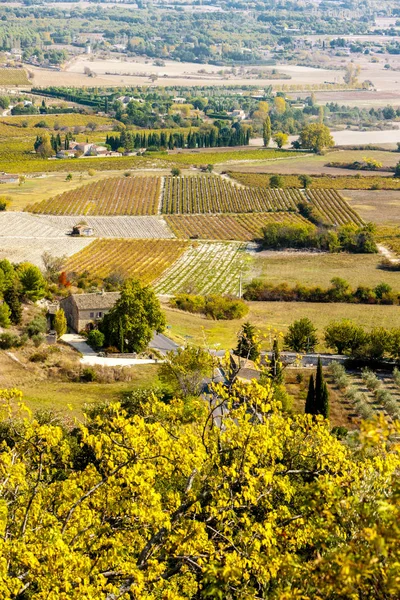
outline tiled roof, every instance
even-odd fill
[[[100,293],[78,294],[73,294],[72,297],[78,309],[79,310],[100,309],[108,309],[113,307],[120,296],[120,292],[98,292]]]

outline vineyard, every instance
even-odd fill
[[[56,197],[29,206],[26,210],[33,213],[60,215],[154,215],[158,213],[161,187],[161,179],[157,177],[142,177],[113,178],[96,182],[64,193]]]
[[[374,190],[379,189],[386,190],[400,190],[400,180],[393,177],[375,175],[371,175],[360,177],[356,175],[350,176],[345,176],[337,175],[333,176],[323,175],[311,175],[310,189],[363,190]],[[228,172],[229,176],[235,181],[244,185],[252,187],[269,187],[271,174],[259,173]],[[281,175],[282,183],[282,188],[295,188],[300,189],[304,186],[297,175]]]
[[[126,277],[135,277],[139,279],[145,284],[149,284],[158,278],[167,269],[176,262],[187,247],[187,242],[175,240],[142,240],[100,239],[93,242],[68,260],[65,264],[65,270],[69,273],[81,274],[87,272],[93,277],[103,279],[114,273],[121,274]]]
[[[158,215],[160,208],[177,237],[198,237],[204,239],[232,239],[248,241],[258,237],[263,226],[271,222],[299,222],[298,207],[300,202],[310,202],[322,221],[336,226],[351,222],[362,225],[362,220],[341,195],[336,190],[324,189],[299,190],[292,188],[283,189],[277,188],[243,187],[217,175],[194,175],[180,177],[138,176],[103,179],[63,193],[58,196],[38,202],[25,208],[26,212],[59,216],[105,216],[112,215],[141,216]],[[140,233],[139,221],[132,230],[130,224],[119,234],[120,226],[115,222],[112,230],[117,237],[156,237],[149,231],[149,236]],[[99,222],[100,228],[97,235],[112,236]]]
[[[246,244],[220,242],[218,243],[194,243],[180,258],[155,284],[155,289],[158,294],[171,294],[181,292],[188,292],[201,294],[220,293],[230,293],[237,295],[239,291],[239,279],[246,270],[251,256],[246,251]]]
[[[284,190],[279,189],[247,188],[235,185],[221,177],[204,175],[200,176],[174,177],[166,177],[161,211],[165,214],[244,213],[251,212],[286,211],[297,211],[297,204],[304,199],[299,191],[290,189]]]
[[[178,238],[194,238],[208,240],[228,240],[251,241],[261,238],[262,234],[262,228],[266,225],[274,222],[288,224],[298,222],[306,222],[299,214],[289,213],[251,213],[224,215],[176,215],[166,216],[165,219],[170,228]]]
[[[307,190],[306,193],[309,200],[321,217],[321,219],[333,225],[343,225],[347,223],[354,223],[360,225],[364,224],[362,220],[359,216],[336,190]]]
[[[29,85],[30,83],[28,79],[26,71],[24,69],[14,68],[0,68],[0,86],[15,85],[15,86],[22,85]]]

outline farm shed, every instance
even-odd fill
[[[9,174],[2,172],[4,173],[0,173],[0,183],[18,183],[19,181],[19,176],[16,174]]]
[[[119,292],[97,292],[99,293],[77,294],[72,294],[60,301],[60,307],[64,310],[68,325],[71,329],[77,332],[90,329],[109,312],[109,310],[113,307],[120,296]]]
[[[72,230],[71,235],[78,236],[93,236],[94,234],[94,228],[86,224],[78,224],[73,226]]]

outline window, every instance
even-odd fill
[[[94,318],[94,312],[90,312],[90,318]]]
[[[100,318],[102,317],[102,312],[98,312],[97,317]]]

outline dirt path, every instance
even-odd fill
[[[377,245],[379,253],[387,259],[393,264],[400,264],[400,260],[391,250],[384,246],[380,244]]]

